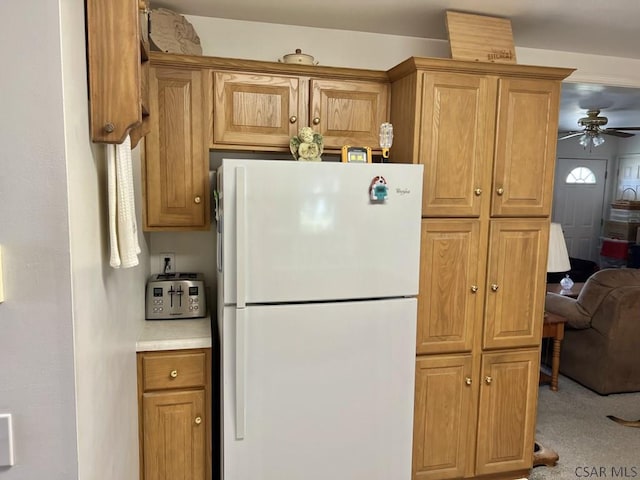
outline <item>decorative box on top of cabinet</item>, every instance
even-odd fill
[[[551,205],[560,83],[572,70],[439,59],[409,59],[390,71],[392,99],[391,119],[395,135],[391,161],[425,164],[424,180],[420,286],[418,301],[418,316],[413,471],[413,479],[473,478],[486,475],[501,479],[523,478],[531,467],[535,426],[540,335],[542,326],[548,229]]]

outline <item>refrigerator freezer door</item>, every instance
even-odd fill
[[[245,309],[244,351],[241,362],[245,371],[240,376],[236,370],[236,309],[225,306],[222,319],[223,425],[223,480],[274,480],[293,479],[316,480],[338,479],[359,480],[409,480],[411,476],[411,460],[415,358],[416,299],[404,299],[311,304],[252,306]],[[236,392],[244,392],[244,436],[239,441],[236,437]],[[236,388],[236,378],[245,379],[244,388]]]
[[[289,161],[231,160],[225,158],[219,179],[223,217],[223,239],[217,243],[223,246],[224,304],[233,304],[243,301],[247,304],[404,296],[417,295],[418,287],[422,185],[422,166],[397,164],[345,164],[333,162],[310,163]],[[373,184],[377,176],[385,178],[386,199],[377,196],[379,184]]]

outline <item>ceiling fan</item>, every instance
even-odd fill
[[[603,128],[608,122],[608,118],[604,116],[600,116],[600,109],[591,109],[587,111],[587,116],[580,119],[576,122],[584,128],[578,131],[560,132],[560,136],[557,140],[563,140],[578,136],[580,136],[579,143],[585,147],[589,145],[598,146],[602,144],[606,140],[600,135],[609,135],[624,138],[633,137],[634,133],[628,133],[628,131],[635,131],[640,130],[640,127],[625,127]]]

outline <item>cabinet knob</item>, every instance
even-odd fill
[[[482,194],[482,190],[481,188],[477,188],[474,190],[474,194],[477,196],[480,196]]]
[[[297,116],[294,115],[289,118],[290,123],[293,124],[297,122]]]
[[[200,425],[202,423],[202,419],[199,415],[198,417],[196,417],[194,421],[196,425]]]
[[[201,202],[201,198],[200,196],[196,196],[194,199],[194,203],[196,204],[200,204]]]
[[[477,285],[472,285],[471,287],[471,291],[472,293],[476,293],[478,290],[479,289]]]
[[[465,384],[467,385],[471,385],[472,383],[472,379],[470,377],[466,377],[465,380]]]
[[[491,290],[494,292],[497,292],[499,288],[500,287],[496,284],[492,284],[491,286]]]
[[[320,118],[318,117],[314,117],[312,121],[313,125],[318,125],[320,122]]]
[[[170,377],[172,378],[176,378],[178,375],[178,371],[176,370],[172,370],[170,373]]]
[[[104,125],[104,131],[108,133],[111,133],[115,131],[115,127],[113,123],[109,122]]]
[[[496,190],[497,195],[502,196],[504,193],[504,188],[500,187]]]
[[[493,380],[491,376],[486,376],[484,380],[487,385],[491,384]]]

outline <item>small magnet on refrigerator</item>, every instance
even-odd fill
[[[381,176],[375,176],[370,185],[370,197],[371,201],[377,202],[381,202],[386,200],[388,196],[388,186],[385,178]]]

